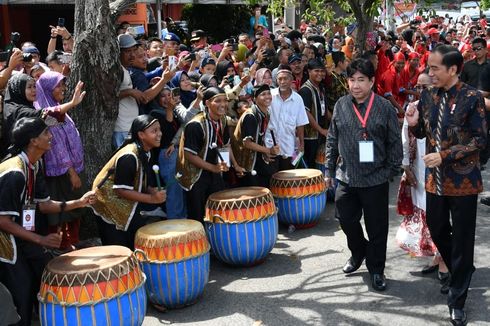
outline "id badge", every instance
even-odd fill
[[[230,156],[229,149],[227,148],[221,148],[220,147],[219,152],[224,161],[227,165],[229,167],[231,166],[230,161]]]
[[[359,162],[364,163],[370,163],[374,162],[374,146],[373,141],[359,141]]]
[[[30,231],[35,231],[35,217],[36,207],[33,205],[24,205],[22,211],[22,225],[25,230]]]
[[[325,101],[323,100],[319,101],[321,102],[321,116],[324,116],[325,114],[326,108]]]

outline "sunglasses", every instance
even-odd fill
[[[472,50],[475,51],[479,51],[483,49],[483,47],[479,46],[481,47],[473,47]]]
[[[417,85],[414,87],[418,90],[423,90],[427,89],[428,86],[426,85]]]

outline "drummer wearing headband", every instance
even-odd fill
[[[80,199],[63,202],[54,201],[49,198],[43,176],[40,160],[43,154],[50,149],[52,136],[45,122],[39,118],[24,118],[18,119],[12,130],[12,138],[13,144],[9,150],[11,157],[0,164],[0,281],[4,283],[11,293],[21,319],[20,324],[30,325],[34,299],[33,295],[39,288],[42,271],[51,257],[44,248],[59,248],[62,237],[60,233],[44,234],[47,224],[35,213],[55,214],[87,206],[95,203],[95,197],[93,192],[87,192]]]
[[[259,186],[268,188],[270,184],[270,179],[276,168],[274,157],[279,154],[279,146],[267,147],[264,142],[264,138],[269,122],[269,109],[272,99],[269,86],[265,84],[253,87],[253,95],[255,103],[251,108],[243,113],[238,122],[232,141],[232,147],[239,165],[245,169],[246,175],[238,180],[241,186]]]
[[[140,203],[153,204],[162,204],[166,198],[165,191],[155,187],[156,181],[156,175],[149,164],[150,152],[153,148],[159,148],[162,134],[158,120],[148,115],[140,115],[132,123],[130,130],[130,138],[126,140],[102,169],[94,180],[93,187],[99,202],[92,206],[95,214],[99,216],[98,223],[101,238],[103,245],[119,245],[134,249],[134,238],[137,230],[147,223],[147,219],[140,215],[141,209]]]
[[[209,87],[204,91],[203,102],[205,106],[205,111],[198,114],[186,125],[180,143],[176,177],[181,186],[186,190],[186,197],[188,217],[203,222],[206,200],[210,194],[225,189],[225,184],[222,176],[223,172],[228,172],[231,162],[239,175],[243,175],[244,169],[236,162],[230,147],[230,137],[226,117],[228,103],[225,91],[218,87]]]

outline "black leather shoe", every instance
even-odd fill
[[[375,273],[371,275],[372,287],[377,291],[384,291],[386,288],[386,282],[385,277],[383,274],[379,274]]]
[[[480,199],[480,203],[487,206],[490,206],[490,196],[486,196],[488,197],[483,197]]]
[[[450,273],[448,272],[438,272],[438,278],[441,282],[442,285],[449,277]]]
[[[466,325],[467,323],[467,317],[465,311],[462,309],[450,308],[450,317],[452,325],[459,326]]]
[[[421,271],[422,274],[429,274],[434,272],[438,270],[438,266],[437,264],[435,265],[428,265],[424,266],[422,270]]]
[[[362,264],[364,257],[358,261],[357,261],[352,257],[350,257],[343,267],[343,272],[348,274],[351,273],[352,273],[359,269]]]

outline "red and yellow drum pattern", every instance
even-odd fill
[[[129,249],[121,246],[105,246],[103,247],[93,247],[72,252],[59,256],[48,263],[42,277],[39,295],[40,309],[40,320],[42,325],[96,325],[110,323],[120,325],[140,325],[143,321],[146,311],[146,294],[144,289],[145,277],[140,268],[137,259]]]
[[[138,230],[135,237],[136,254],[148,279],[146,286],[151,302],[169,308],[176,308],[194,303],[203,292],[209,277],[209,253],[210,247],[202,224],[196,221],[183,219],[179,220],[169,220],[146,225]]]
[[[317,224],[321,214],[325,208],[326,200],[326,187],[322,171],[315,169],[297,169],[293,170],[287,170],[278,172],[273,175],[271,182],[271,190],[276,200],[276,204],[278,208],[278,213],[279,221],[301,228],[311,227]]]
[[[206,225],[206,230],[213,251],[219,259],[226,263],[234,265],[253,265],[263,261],[275,245],[278,233],[278,221],[273,196],[268,189],[260,187],[246,187],[229,189],[212,194],[207,200],[204,221]]]

